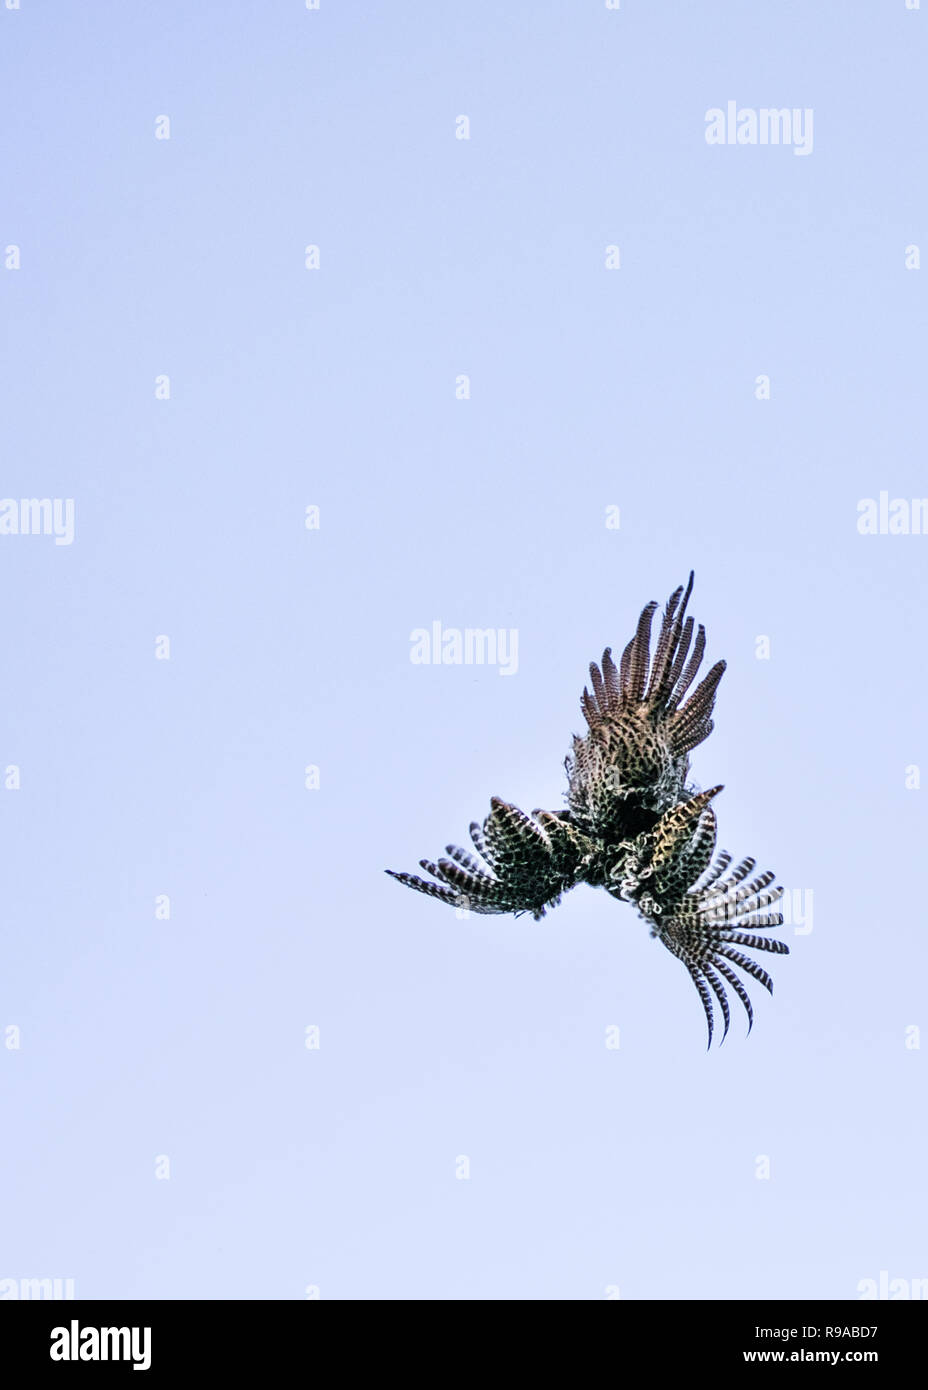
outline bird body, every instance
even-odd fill
[[[647,603],[617,668],[607,647],[600,665],[590,664],[590,684],[580,698],[588,733],[575,737],[566,761],[568,810],[525,812],[495,796],[483,825],[471,823],[470,832],[477,856],[450,844],[443,859],[419,862],[431,879],[387,869],[399,882],[450,904],[480,913],[531,913],[537,921],[580,881],[603,888],[614,897],[634,905],[663,945],[685,965],[704,1005],[711,1047],[714,1025],[713,998],[719,1002],[726,1035],[731,1018],[725,984],[733,990],[754,1023],[750,998],[733,964],[773,992],[770,976],[739,948],[786,954],[789,947],[764,932],[783,923],[782,915],[765,911],[783,895],[769,871],[749,881],[756,862],[748,858],[727,874],[732,859],[725,851],[716,857],[717,823],[712,803],[722,786],[701,791],[688,783],[690,752],[712,733],[712,711],[725,663],[717,662],[690,694],[705,652],[706,632],[685,614],[693,587],[692,572],[687,585],[676,589],[665,606],[652,657],[651,631],[657,604]]]

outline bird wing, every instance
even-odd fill
[[[573,825],[568,814],[537,811],[531,816],[499,798],[493,797],[490,813],[482,824],[472,823],[469,831],[478,856],[452,845],[446,847],[447,857],[436,861],[420,860],[420,865],[436,882],[405,872],[385,871],[406,885],[452,905],[479,913],[521,913],[529,910],[536,920],[582,877],[594,847]]]
[[[775,874],[768,870],[752,878],[757,862],[749,856],[727,875],[732,856],[722,851],[711,868],[699,881],[672,900],[647,905],[652,932],[686,967],[699,994],[706,1015],[709,1047],[712,1041],[714,1026],[712,996],[718,1000],[724,1022],[723,1041],[730,1025],[730,1010],[724,982],[733,990],[747,1011],[749,1033],[753,1024],[753,1010],[746,987],[732,967],[736,966],[764,986],[772,995],[774,983],[767,971],[741,949],[788,955],[789,946],[767,933],[783,924],[783,913],[766,911],[783,895],[783,888],[774,884]]]
[[[730,1009],[724,981],[734,991],[747,1011],[750,1031],[754,1012],[745,986],[732,967],[736,966],[772,992],[772,981],[769,973],[740,948],[788,955],[789,947],[766,933],[784,923],[782,914],[767,911],[784,893],[769,870],[755,877],[756,860],[747,857],[730,873],[731,855],[722,851],[709,868],[716,847],[717,823],[711,802],[723,788],[718,786],[685,797],[660,818],[654,828],[604,853],[606,868],[603,881],[611,895],[634,904],[664,946],[684,964],[699,994],[706,1015],[710,1047],[714,1029],[713,996],[717,999],[724,1021],[723,1041],[730,1024]]]
[[[591,689],[585,687],[580,703],[589,728],[585,737],[574,737],[572,752],[566,761],[569,782],[568,803],[580,827],[614,842],[651,826],[658,815],[677,802],[685,787],[689,753],[712,732],[711,712],[726,663],[719,661],[685,700],[702,662],[706,640],[703,625],[696,627],[686,611],[693,584],[692,571],[686,586],[678,586],[666,604],[652,659],[651,628],[657,604],[651,601],[641,612],[635,635],[625,648],[617,668],[607,647],[600,666],[590,664]]]

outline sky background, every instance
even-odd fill
[[[542,0],[343,4],[24,1],[0,12],[0,256],[19,246],[20,269],[2,269],[2,497],[74,498],[75,540],[0,535],[3,618],[0,769],[20,768],[20,790],[0,789],[3,883],[0,941],[0,1279],[73,1278],[78,1298],[593,1298],[857,1298],[860,1280],[928,1278],[924,1050],[910,1045],[926,1011],[925,797],[906,768],[928,768],[925,535],[860,535],[860,499],[928,497],[925,409],[926,273],[906,268],[906,246],[928,246],[924,85],[928,16],[899,0],[704,4]],[[748,1041],[739,1005],[725,1047],[706,1054],[704,1015],[690,979],[629,908],[583,886],[542,921],[457,915],[385,877],[462,842],[495,793],[526,807],[563,805],[563,766],[590,660],[627,641],[645,601],[665,598],[693,567],[710,660],[727,659],[713,734],[692,759],[697,783],[719,783],[720,845],[771,868],[814,921],[775,962],[776,998],[752,987],[757,1022]],[[707,145],[705,111],[727,104],[814,109],[814,150]],[[432,624],[518,630],[518,669],[412,664],[410,633]]]

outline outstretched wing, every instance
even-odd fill
[[[574,737],[572,753],[566,761],[569,782],[568,803],[580,828],[614,843],[651,827],[659,815],[680,800],[685,788],[689,752],[707,737],[712,729],[711,715],[725,663],[717,662],[684,702],[701,664],[705,647],[705,631],[701,624],[694,631],[694,619],[685,615],[693,584],[692,571],[687,585],[678,587],[667,602],[651,659],[651,624],[658,604],[651,602],[642,611],[634,637],[625,648],[618,669],[608,648],[603,655],[601,668],[590,665],[592,691],[585,687],[581,704],[589,729],[586,737]]]
[[[714,1028],[713,996],[717,999],[724,1021],[723,1041],[730,1024],[730,1008],[724,982],[736,993],[753,1024],[753,1010],[745,985],[732,967],[736,966],[772,992],[772,981],[768,973],[740,948],[788,955],[788,946],[766,933],[783,924],[782,914],[767,911],[784,894],[769,871],[754,877],[755,859],[747,858],[728,874],[732,857],[723,851],[709,868],[716,845],[716,818],[711,802],[722,789],[720,785],[686,797],[661,816],[654,828],[606,853],[605,887],[613,896],[635,903],[656,937],[686,966],[706,1012],[710,1047]]]
[[[653,933],[685,965],[700,996],[707,1019],[709,1047],[713,1036],[713,995],[718,1001],[724,1021],[723,1040],[729,1029],[730,1012],[725,983],[734,991],[747,1012],[749,1033],[754,1019],[748,991],[733,966],[755,979],[772,994],[774,985],[768,972],[741,949],[788,955],[788,945],[766,933],[783,924],[783,915],[765,910],[781,898],[784,890],[774,884],[775,875],[770,870],[752,878],[757,862],[752,858],[746,858],[724,878],[732,857],[723,851],[700,882],[654,915],[648,914]]]
[[[532,913],[536,920],[544,915],[546,907],[556,905],[562,893],[579,881],[594,847],[572,824],[569,815],[536,810],[531,816],[496,797],[491,799],[491,811],[482,826],[475,822],[469,828],[477,856],[450,844],[446,849],[447,858],[420,861],[420,865],[436,882],[409,873],[385,871],[408,886],[452,905],[480,913]]]

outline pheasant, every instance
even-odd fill
[[[607,647],[580,699],[588,733],[574,737],[565,765],[568,782],[566,810],[525,812],[495,796],[485,821],[469,826],[475,854],[450,844],[438,862],[419,861],[428,878],[387,869],[401,883],[453,906],[480,913],[531,913],[537,921],[569,890],[583,881],[633,905],[656,937],[686,968],[702,1001],[711,1048],[715,1024],[713,999],[719,1004],[726,1037],[731,1019],[726,984],[745,1008],[750,1033],[754,1015],[746,987],[733,965],[773,993],[770,975],[740,948],[786,955],[789,947],[768,932],[783,924],[782,914],[768,911],[783,895],[769,871],[752,878],[757,862],[747,857],[732,870],[728,852],[716,854],[717,824],[712,803],[723,787],[701,791],[689,782],[689,754],[711,734],[713,705],[726,664],[719,660],[693,689],[705,651],[706,631],[686,613],[693,586],[693,574],[668,599],[651,656],[651,632],[657,603],[647,603],[617,667]]]

